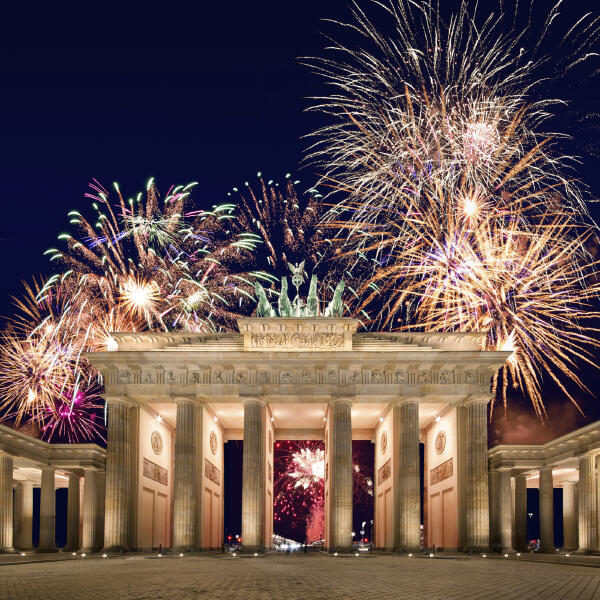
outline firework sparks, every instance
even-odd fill
[[[575,372],[578,360],[593,362],[594,330],[590,325],[599,295],[597,265],[588,248],[598,237],[583,200],[585,190],[571,176],[573,157],[561,154],[558,142],[563,136],[542,130],[559,100],[542,97],[543,69],[549,59],[541,51],[559,18],[560,2],[552,7],[544,28],[527,53],[524,42],[535,28],[529,20],[523,30],[516,29],[520,14],[507,15],[501,5],[497,16],[481,18],[476,3],[465,2],[446,26],[436,5],[428,0],[373,3],[393,25],[393,35],[382,34],[356,3],[351,29],[363,36],[359,47],[332,42],[336,57],[308,61],[336,92],[317,100],[314,107],[330,116],[332,123],[318,131],[310,156],[325,168],[324,182],[348,197],[333,203],[324,224],[345,247],[340,256],[350,272],[363,282],[354,309],[376,325],[399,329],[422,328],[437,331],[488,331],[487,349],[511,348],[515,351],[494,384],[505,403],[510,383],[528,396],[540,418],[545,415],[540,390],[546,373],[565,391],[563,376],[584,387]],[[596,56],[588,50],[598,36],[598,21],[584,16],[561,41],[561,58],[554,58],[555,72],[563,72]]]
[[[325,451],[319,448],[312,450],[308,448],[303,448],[298,452],[293,453],[292,460],[294,471],[289,473],[289,477],[296,480],[294,487],[301,487],[305,490],[309,488],[312,484],[319,484],[324,480],[325,472]]]
[[[103,405],[95,399],[89,398],[81,391],[77,391],[71,399],[62,398],[55,402],[52,408],[47,408],[47,413],[44,417],[44,423],[41,428],[42,438],[48,441],[56,439],[69,443],[74,443],[86,440],[97,442],[99,440],[106,442],[102,413]]]
[[[315,542],[323,539],[325,532],[324,500],[325,480],[325,451],[323,442],[304,442],[284,441],[275,443],[274,516],[274,524],[276,533],[301,541]],[[367,513],[372,510],[373,492],[372,469],[373,455],[360,446],[360,441],[358,447],[353,449],[353,488],[354,505],[362,507]]]

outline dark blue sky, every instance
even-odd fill
[[[116,180],[127,195],[140,191],[152,175],[164,192],[170,185],[198,180],[195,200],[204,207],[225,201],[228,189],[254,177],[259,169],[269,178],[281,179],[288,170],[296,173],[307,142],[300,138],[321,123],[316,115],[303,112],[308,105],[307,97],[322,91],[320,82],[297,62],[298,57],[321,54],[325,41],[319,32],[329,28],[319,20],[326,17],[348,19],[348,2],[339,0],[295,2],[213,3],[160,4],[160,10],[149,4],[123,3],[115,9],[104,3],[80,3],[78,11],[63,9],[59,4],[11,6],[3,9],[0,42],[1,213],[0,220],[0,316],[10,312],[9,296],[20,292],[20,280],[50,270],[43,251],[56,244],[57,234],[68,230],[67,212],[72,209],[87,210],[89,203],[83,196],[92,177],[107,185]],[[556,90],[571,102],[556,124],[575,135],[575,151],[582,154],[581,177],[591,186],[592,196],[600,196],[599,121],[596,114],[600,88],[598,78],[582,83],[575,75]],[[569,0],[565,10],[571,19],[596,5],[593,0]],[[310,166],[298,175],[308,189],[316,179]],[[458,4],[458,0],[444,0],[444,8]],[[538,0],[539,6],[547,8],[547,0]]]

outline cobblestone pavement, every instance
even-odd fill
[[[150,558],[135,556],[127,558],[79,558],[67,561],[0,565],[0,600],[44,599],[69,600],[156,599],[173,600],[193,598],[222,599],[361,599],[369,598],[386,599],[476,600],[493,599],[585,599],[600,598],[600,570],[593,568],[495,558],[412,558],[388,555],[334,557],[300,554],[294,555],[269,555],[262,557],[235,558],[223,555]]]

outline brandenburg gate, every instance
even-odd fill
[[[491,378],[511,353],[482,350],[485,333],[356,333],[358,321],[326,312],[326,316],[275,316],[264,303],[258,317],[238,319],[239,333],[206,334],[184,333],[114,333],[117,351],[92,353],[88,358],[103,376],[108,412],[104,546],[108,550],[172,547],[180,551],[219,548],[223,537],[223,500],[224,442],[243,439],[242,514],[243,550],[258,552],[271,547],[273,520],[273,445],[276,440],[325,440],[325,467],[326,547],[340,553],[352,549],[352,439],[371,440],[375,445],[375,546],[391,550],[411,551],[421,547],[420,443],[424,443],[424,537],[445,548],[487,550],[490,542],[488,475],[487,416]]]

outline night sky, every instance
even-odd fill
[[[313,167],[299,168],[308,141],[301,138],[322,123],[321,117],[304,112],[310,96],[323,91],[320,81],[298,62],[298,57],[321,54],[325,41],[319,32],[331,30],[321,18],[349,19],[348,2],[307,0],[301,3],[265,1],[257,3],[187,3],[184,9],[170,3],[159,10],[148,4],[121,3],[117,10],[106,4],[82,4],[76,12],[51,3],[42,8],[28,4],[3,9],[0,63],[3,90],[0,95],[2,215],[0,219],[0,316],[10,313],[10,296],[21,292],[20,280],[53,272],[42,252],[56,244],[57,235],[68,230],[67,212],[72,209],[87,210],[90,202],[82,197],[93,177],[107,186],[117,180],[127,196],[142,190],[151,175],[164,192],[173,184],[199,180],[194,199],[201,208],[225,201],[227,191],[262,172],[269,178],[280,180],[290,171],[303,181],[299,189],[309,189],[317,179]],[[571,102],[556,119],[556,129],[569,131],[576,138],[568,146],[582,156],[578,173],[590,187],[590,198],[600,197],[600,149],[596,142],[600,128],[596,105],[600,92],[598,76],[585,80],[577,72],[556,91]],[[540,425],[527,403],[515,398],[506,420],[499,406],[490,429],[490,441],[543,441],[600,417],[596,399],[581,398],[586,416],[579,415],[558,390],[547,385],[545,393],[550,418],[547,426]],[[570,17],[598,7],[594,0],[570,0],[564,10]],[[600,382],[597,373],[589,368],[584,379],[594,391]],[[445,0],[443,8],[457,6],[458,0]],[[591,210],[599,218],[599,205]]]

